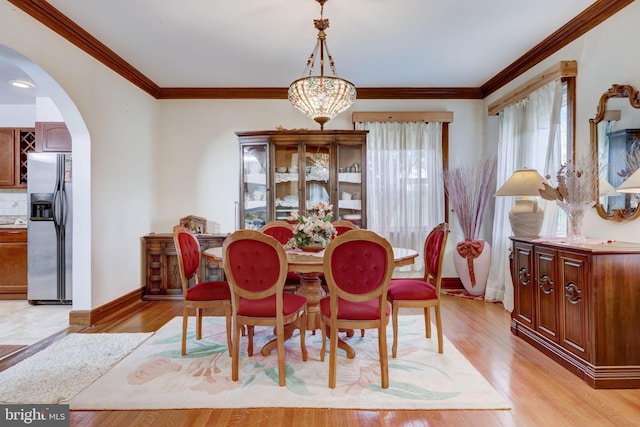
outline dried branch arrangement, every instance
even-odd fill
[[[486,214],[486,208],[495,188],[497,160],[494,156],[474,165],[463,166],[452,169],[445,169],[443,177],[445,189],[453,210],[456,212],[465,240],[477,240]]]

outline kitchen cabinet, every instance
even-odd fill
[[[25,188],[27,184],[27,153],[35,150],[35,129],[31,128],[0,128],[0,188]]]
[[[72,152],[72,147],[71,136],[64,122],[36,122],[36,151],[41,152]]]
[[[182,301],[182,288],[177,255],[172,234],[168,233],[152,234],[143,236],[143,270],[145,277],[145,289],[143,300],[171,300]],[[224,275],[221,267],[208,262],[206,258],[202,255],[200,265],[200,276],[202,281],[217,281],[224,280]],[[227,235],[223,234],[195,234],[200,244],[201,252],[212,247],[220,247]]]
[[[27,228],[0,228],[0,300],[27,300],[27,295],[27,232]]]
[[[511,331],[582,378],[594,388],[640,388],[640,289],[637,285],[637,279],[640,275],[640,244],[619,242],[604,242],[596,244],[564,243],[551,240],[512,237],[512,275],[514,286],[514,309],[511,316]]]
[[[258,228],[272,220],[286,220],[293,211],[305,212],[320,201],[332,203],[334,219],[346,219],[361,227],[366,227],[366,143],[367,131],[332,130],[325,131],[294,130],[290,131],[256,131],[236,132],[240,146],[240,183],[239,228]]]

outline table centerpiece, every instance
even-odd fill
[[[293,211],[289,217],[289,221],[295,222],[293,229],[293,237],[289,240],[285,246],[286,249],[299,249],[306,252],[317,252],[323,250],[328,244],[338,233],[331,222],[332,218],[332,205],[321,201],[310,208],[307,215],[302,215],[297,211]]]

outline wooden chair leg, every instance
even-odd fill
[[[430,311],[430,307],[424,307],[423,311],[424,311],[425,328],[426,338],[431,338],[431,330]]]
[[[394,333],[392,348],[392,358],[396,358],[397,353],[398,335],[398,312],[399,308],[398,304],[395,300],[392,304],[392,317],[393,335]]]
[[[388,360],[387,349],[386,330],[386,326],[382,325],[379,329],[379,350],[381,373],[381,387],[384,389],[389,388]]]
[[[307,316],[306,307],[305,310],[299,318],[298,320],[300,335],[300,340],[302,356],[302,361],[307,361],[308,356],[305,339],[306,334]]]
[[[248,342],[247,347],[247,352],[249,357],[253,356],[253,344],[254,330],[254,326],[252,325],[247,325],[247,338]]]
[[[227,338],[228,352],[230,357],[231,357],[232,347],[232,343],[231,334],[232,336],[231,325],[232,321],[231,320],[231,309],[230,305],[226,304],[224,305],[224,309],[226,320],[226,332]]]
[[[330,352],[329,375],[329,388],[336,388],[336,380],[337,348],[338,334],[337,336],[338,329],[330,327]]]
[[[324,320],[321,315],[321,318],[320,327],[321,331],[322,341],[320,353],[320,361],[324,362],[325,355],[326,351],[326,343],[327,335],[326,330],[327,326],[325,324]]]
[[[280,386],[286,386],[286,369],[285,358],[284,335],[284,329],[283,325],[278,325],[276,329],[277,329],[276,334],[278,352],[278,360],[279,382]]]
[[[183,308],[183,313],[182,334],[181,352],[182,356],[186,356],[186,342],[187,334],[188,316],[189,312],[187,307]]]
[[[443,352],[443,335],[441,317],[440,305],[439,304],[435,306],[436,323],[438,339],[438,352],[442,354]]]
[[[203,310],[200,308],[196,308],[196,340],[200,340],[202,336],[202,314]]]
[[[236,320],[234,318],[234,336],[232,340],[232,381],[238,381],[239,359],[240,333],[242,325],[238,325]]]

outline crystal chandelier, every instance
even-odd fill
[[[295,80],[290,86],[288,92],[288,98],[292,105],[320,124],[322,130],[325,123],[340,113],[349,108],[356,98],[356,90],[354,85],[348,81],[337,77],[334,61],[328,50],[325,31],[329,26],[329,19],[323,19],[323,7],[327,0],[316,0],[321,6],[321,18],[314,20],[314,26],[318,31],[317,42],[313,51],[309,57],[303,74],[308,76]],[[324,76],[324,70],[325,52],[328,59],[333,76]],[[320,58],[320,75],[312,76],[318,51]]]

